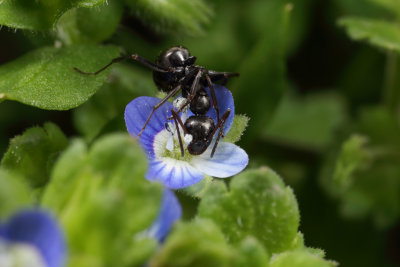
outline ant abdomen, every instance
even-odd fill
[[[185,121],[184,125],[186,130],[188,134],[192,135],[193,139],[192,142],[203,141],[207,140],[209,136],[213,131],[215,129],[215,125],[214,120],[207,116],[191,116]]]
[[[198,142],[192,141],[188,146],[187,148],[189,153],[192,155],[200,155],[208,148],[209,144],[209,142],[201,141],[196,141]]]

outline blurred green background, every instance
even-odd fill
[[[343,266],[400,266],[400,114],[399,110],[400,80],[399,56],[400,48],[400,2],[395,0],[301,0],[199,1],[171,1],[160,8],[155,1],[116,0],[91,8],[81,6],[57,13],[43,6],[43,21],[29,21],[35,14],[14,8],[15,15],[24,17],[13,24],[16,20],[5,15],[11,0],[6,0],[0,7],[0,24],[4,25],[0,31],[0,65],[9,62],[32,50],[45,46],[69,46],[75,44],[111,44],[119,47],[122,54],[135,53],[152,60],[163,50],[173,45],[184,45],[197,57],[197,64],[219,71],[240,72],[241,76],[230,80],[227,85],[233,94],[238,114],[245,114],[250,117],[249,126],[239,143],[249,154],[251,167],[268,166],[278,172],[294,190],[301,213],[300,231],[304,233],[306,246],[324,248],[328,258],[338,261]],[[62,111],[40,109],[14,101],[5,101],[0,104],[0,154],[6,153],[10,139],[32,126],[40,126],[49,121],[55,122],[68,137],[83,136],[89,143],[106,132],[125,131],[123,116],[125,105],[138,95],[157,95],[150,71],[134,62],[123,62],[113,67],[107,82],[88,101],[76,108]],[[185,209],[189,211],[198,203],[181,195]]]

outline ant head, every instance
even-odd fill
[[[180,46],[176,47],[172,47],[161,53],[157,60],[157,64],[158,63],[165,67],[182,67],[189,66],[194,64],[196,60],[196,57],[192,56],[190,56],[190,54],[189,50],[184,47]]]

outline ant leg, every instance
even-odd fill
[[[153,70],[154,71],[166,73],[167,72],[173,72],[173,68],[165,68],[157,65],[142,57],[136,54],[134,54],[130,56],[132,59],[137,61],[147,67]]]
[[[143,132],[154,112],[162,105],[171,97],[175,94],[180,90],[182,86],[180,85],[179,85],[176,87],[171,91],[159,102],[154,106],[152,111],[146,121],[143,127],[139,133],[137,137],[139,138]]]
[[[115,58],[111,60],[112,61],[97,71],[92,73],[86,72],[83,71],[75,67],[73,69],[78,72],[85,75],[96,75],[103,71],[113,64],[130,58],[137,61],[147,67],[155,71],[164,73],[173,71],[174,70],[164,68],[155,64],[140,56],[136,54],[132,54],[134,55],[128,55]]]
[[[213,108],[215,109],[217,116],[217,121],[221,120],[220,119],[219,114],[219,110],[217,100],[214,89],[213,85],[210,78],[208,74],[205,75],[205,76],[207,80],[210,90],[213,102]]]
[[[184,150],[182,140],[180,133],[179,125],[178,124],[178,120],[180,120],[179,116],[177,114],[174,110],[175,109],[171,109],[171,112],[173,116],[173,118],[175,122],[175,126],[177,130],[178,137],[181,153],[182,158],[184,155]]]
[[[237,73],[227,72],[218,72],[211,70],[209,70],[208,73],[212,81],[212,82],[216,82],[221,80],[223,81],[222,84],[225,85],[227,81],[228,78],[233,77],[237,77],[241,74]]]
[[[195,72],[191,71],[193,72],[189,72],[189,74],[182,78],[181,79],[179,82],[181,86],[185,85],[189,79],[193,77],[195,73]],[[192,98],[186,98],[186,100],[184,104],[179,108],[177,112],[179,113],[180,112],[187,106],[194,97],[195,93]],[[192,85],[196,83],[197,85],[199,81],[196,82],[196,78],[198,81],[200,78],[201,76],[202,75],[198,73],[201,71],[198,71]],[[166,118],[169,120],[173,119],[172,115],[171,117]],[[193,86],[189,94],[189,97],[191,93],[192,94]],[[198,76],[199,78],[197,78]]]
[[[175,117],[178,121],[178,122],[182,128],[184,132],[185,135],[187,132],[187,131],[182,121],[177,112],[173,109],[172,108],[171,113],[173,114],[173,118],[175,115]]]
[[[220,128],[220,130],[218,134],[217,138],[214,145],[210,156],[211,158],[213,157],[219,141],[223,134],[223,128],[225,124],[227,118],[229,117],[230,113],[230,109],[228,108],[226,112],[223,115],[220,121],[218,121],[218,123],[214,130],[210,136],[209,138],[212,139],[214,135],[218,128]],[[212,140],[207,140],[210,141]]]
[[[186,106],[190,104],[191,100],[192,101],[195,96],[197,92],[196,91],[197,86],[199,83],[200,79],[204,72],[204,70],[200,69],[197,73],[192,84],[189,94],[187,98],[186,103],[179,108],[178,113],[182,111]]]

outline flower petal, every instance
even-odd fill
[[[213,158],[210,157],[212,149],[214,143],[212,143],[204,153],[198,156],[193,158],[190,163],[193,166],[197,169],[208,175],[220,178],[224,178],[232,176],[240,172],[247,166],[249,158],[246,152],[242,149],[234,144],[225,142],[219,142]]]
[[[150,162],[146,176],[148,180],[161,182],[165,187],[174,189],[183,188],[194,184],[200,181],[204,177],[203,173],[193,167],[187,162],[170,158],[164,157]]]
[[[3,238],[4,240],[5,237],[5,233],[6,235],[5,230],[5,225],[3,225],[0,221],[0,239]]]
[[[174,223],[182,217],[182,209],[176,196],[171,190],[165,189],[161,205],[160,211],[157,218],[148,231],[151,236],[155,238],[160,242],[164,240]]]
[[[18,242],[30,244],[37,248],[40,252],[48,267],[58,267],[63,265],[66,250],[63,233],[56,222],[54,218],[49,215],[49,214],[39,210],[32,210],[20,212],[12,217],[7,223],[4,228],[4,235],[5,239],[11,242]]]
[[[127,129],[131,136],[136,137],[140,132],[146,121],[148,117],[151,113],[153,109],[153,107],[161,101],[161,99],[153,97],[144,96],[136,98],[127,105],[125,111],[125,121]],[[140,138],[139,137],[139,142],[146,151],[150,157],[154,157],[153,146],[153,140],[155,135],[159,132],[164,129],[164,125],[167,120],[167,118],[171,116],[171,110],[173,107],[170,102],[166,102],[160,107],[155,111]]]
[[[224,132],[225,134],[229,131],[232,125],[234,117],[235,111],[234,102],[233,97],[230,91],[225,87],[221,85],[215,84],[213,84],[214,89],[218,105],[220,117],[226,112],[228,108],[231,110],[230,114],[226,122],[225,121]],[[207,116],[211,117],[216,122],[217,122],[217,118],[215,109],[212,106],[213,101],[211,95],[210,90],[207,86],[205,89],[209,95],[211,100],[211,107],[209,111],[208,110]],[[193,114],[189,109],[188,114],[188,116],[192,116]]]

